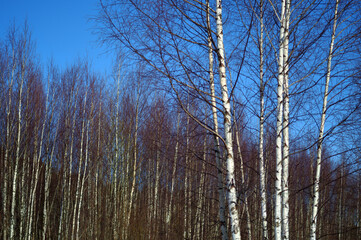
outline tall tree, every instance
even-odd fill
[[[226,70],[225,52],[223,40],[223,32],[222,9],[222,0],[217,0],[216,16],[217,26],[217,44],[218,68],[221,87],[223,108],[224,128],[225,142],[227,161],[226,159],[227,171],[227,181],[226,179],[227,196],[231,228],[232,238],[235,240],[240,239],[240,234],[239,217],[237,207],[237,203],[236,182],[234,174],[234,161],[233,150],[232,127],[232,123],[230,102],[231,98],[229,97],[227,85]]]
[[[331,38],[331,40],[329,48],[329,52],[327,60],[327,68],[323,101],[320,126],[318,139],[317,144],[316,172],[314,182],[313,196],[312,203],[312,210],[310,231],[310,239],[315,240],[317,237],[316,233],[317,231],[317,221],[319,208],[320,182],[321,173],[322,153],[322,145],[325,125],[326,117],[327,106],[327,102],[329,91],[328,91],[331,74],[331,68],[334,45],[336,34],[337,23],[338,13],[339,0],[336,0]]]

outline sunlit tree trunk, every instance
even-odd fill
[[[342,231],[343,225],[343,201],[344,195],[343,197],[344,187],[344,176],[345,178],[344,169],[344,162],[345,160],[343,155],[341,162],[342,160],[340,174],[340,180],[339,178],[340,184],[339,188],[338,205],[337,221],[338,229],[338,240],[343,240],[343,235]]]
[[[6,144],[4,158],[4,166],[3,187],[2,194],[3,206],[2,204],[3,210],[3,227],[2,225],[3,233],[3,238],[6,239],[8,238],[9,226],[10,228],[9,221],[10,219],[8,207],[9,206],[8,189],[8,184],[10,180],[11,173],[10,169],[12,168],[11,164],[8,164],[10,151],[11,141],[11,115],[12,101],[13,87],[16,64],[15,53],[15,49],[14,42],[11,50],[12,52],[11,61],[12,59],[12,64],[10,80],[8,92],[8,99],[6,109]],[[13,42],[16,39],[12,39]]]
[[[235,136],[236,134],[236,141],[238,153],[240,160],[241,182],[244,187],[246,183],[245,179],[244,164],[244,163],[242,155],[240,143],[239,130],[236,122]],[[244,207],[246,214],[247,231],[248,235],[248,240],[252,240],[252,233],[250,215],[248,200],[248,198],[246,195],[244,198]]]
[[[58,131],[58,129],[60,121],[58,119],[54,137],[53,138],[53,145],[51,151],[48,151],[51,149],[49,149],[51,133],[50,132],[48,133],[47,148],[46,152],[48,153],[50,152],[50,156],[45,157],[47,160],[45,162],[46,166],[45,173],[45,187],[44,200],[43,221],[44,221],[43,226],[43,240],[49,239],[48,235],[49,217],[51,210],[50,201],[50,187],[51,177],[52,163],[55,149]],[[54,110],[54,104],[53,106],[52,113],[50,118],[49,121],[49,126],[52,122]]]
[[[128,235],[130,220],[132,212],[134,197],[135,188],[136,182],[137,164],[138,154],[137,156],[138,140],[138,135],[139,115],[139,111],[140,91],[140,86],[138,86],[137,93],[135,111],[135,119],[134,134],[134,138],[133,143],[134,141],[133,152],[133,157],[132,176],[132,180],[130,188],[130,192],[128,210],[126,221],[125,230],[125,236],[126,240],[128,238],[127,233]]]
[[[169,238],[169,234],[172,216],[173,208],[174,191],[176,180],[176,176],[178,160],[179,143],[179,139],[180,119],[180,113],[178,113],[177,122],[177,130],[175,150],[173,163],[171,180],[170,199],[167,211],[166,222],[167,226],[166,227],[166,237]]]
[[[10,238],[11,240],[15,239],[16,235],[15,230],[16,226],[16,216],[15,216],[17,197],[18,178],[19,172],[20,151],[22,135],[22,98],[23,90],[25,79],[25,74],[27,62],[27,56],[26,49],[27,45],[26,38],[26,34],[22,44],[24,49],[23,55],[21,61],[21,68],[19,88],[18,102],[17,123],[17,129],[16,150],[16,154],[14,172],[13,176],[12,189],[11,207],[10,234]]]
[[[80,219],[82,206],[84,195],[84,188],[87,172],[89,157],[89,129],[92,122],[91,120],[87,120],[86,135],[86,141],[85,156],[85,160],[83,173],[80,190],[79,197],[79,203],[77,216],[76,231],[76,238],[77,240],[80,239]],[[92,113],[89,115],[92,116]]]
[[[329,52],[327,62],[327,68],[325,88],[324,92],[322,109],[321,120],[317,145],[316,171],[314,183],[313,195],[312,216],[310,230],[311,231],[310,236],[310,240],[316,240],[317,236],[316,234],[317,230],[317,223],[319,207],[320,183],[321,170],[322,156],[322,146],[324,130],[325,122],[326,120],[327,102],[329,91],[328,91],[331,74],[331,65],[332,61],[334,44],[336,33],[339,0],[336,0],[333,27]]]
[[[21,169],[21,182],[20,193],[21,191],[20,198],[21,196],[20,205],[20,223],[19,238],[23,239],[27,239],[27,227],[29,227],[30,211],[29,207],[31,202],[29,196],[31,193],[31,187],[33,186],[32,182],[34,181],[33,175],[32,177],[29,172],[34,173],[35,163],[35,157],[37,154],[37,131],[38,125],[35,126],[34,135],[34,146],[31,146],[27,132],[29,121],[25,120],[24,123],[25,134],[24,137],[24,143],[22,147],[24,150],[23,159]],[[30,87],[27,87],[26,98],[25,115],[23,119],[30,119],[28,108],[29,110],[29,98],[30,94],[29,93]],[[34,148],[33,159],[33,171],[29,171],[30,160],[29,151],[32,148]],[[30,187],[30,191],[27,183],[30,179],[30,183],[31,181]]]
[[[98,187],[99,181],[100,161],[100,153],[101,135],[101,127],[102,107],[102,102],[100,102],[98,120],[98,129],[97,150],[97,154],[95,175],[95,189],[94,198],[95,204],[94,202],[95,207],[94,211],[94,236],[95,240],[97,240],[99,235],[99,218],[100,220],[99,213],[99,193],[99,185]]]
[[[190,183],[189,176],[189,148],[189,130],[190,118],[188,114],[187,113],[186,132],[186,146],[185,155],[184,182],[184,228],[183,237],[184,239],[188,239],[190,237],[189,222],[192,219],[188,219],[189,215],[189,203],[188,199],[190,198],[189,193],[189,181]],[[189,112],[189,100],[188,98],[187,109]],[[189,99],[189,95],[188,93],[188,97]]]
[[[117,84],[116,103],[115,120],[114,124],[115,128],[115,156],[112,163],[113,171],[112,176],[113,174],[113,183],[112,187],[113,195],[114,198],[112,202],[113,206],[114,220],[116,220],[112,223],[113,225],[113,239],[119,239],[120,233],[117,231],[119,231],[120,221],[119,212],[120,210],[118,209],[119,205],[118,186],[119,185],[118,180],[118,176],[120,157],[120,149],[121,147],[119,141],[120,137],[119,136],[119,117],[120,87],[120,78],[121,80],[120,71],[120,62],[118,66],[117,79]]]
[[[195,218],[196,222],[195,233],[195,238],[199,239],[203,239],[202,232],[202,226],[203,228],[202,221],[205,217],[202,213],[203,206],[204,202],[205,184],[205,170],[207,158],[207,135],[205,134],[203,146],[203,155],[202,164],[200,172],[200,177],[198,191],[198,199],[196,213]]]
[[[76,229],[77,211],[81,211],[78,208],[78,204],[80,196],[80,187],[81,175],[83,164],[83,157],[84,141],[86,116],[85,115],[86,106],[87,98],[87,91],[86,89],[83,107],[83,111],[81,115],[82,122],[81,129],[80,147],[79,152],[78,175],[77,177],[75,197],[75,202],[72,215],[72,221],[73,219],[72,225],[71,238],[74,239],[76,238]]]
[[[264,117],[265,113],[264,104],[264,91],[265,87],[264,80],[264,74],[263,70],[264,66],[264,50],[263,43],[264,38],[263,33],[264,29],[263,20],[263,7],[264,3],[263,0],[260,0],[260,36],[259,40],[260,62],[260,116],[259,125],[260,129],[259,138],[259,164],[260,180],[261,210],[262,228],[263,240],[268,240],[267,214],[267,208],[266,185],[266,173],[264,157]]]
[[[284,114],[283,118],[283,148],[282,171],[282,239],[289,240],[289,192],[288,188],[289,170],[289,86],[288,81],[289,61],[288,57],[289,41],[289,32],[290,10],[290,0],[286,0],[285,8],[284,31],[283,69],[283,76],[284,74],[283,82],[284,86],[283,107]]]
[[[282,140],[283,118],[283,111],[284,73],[285,68],[284,65],[284,59],[285,37],[285,18],[286,0],[282,0],[281,18],[280,29],[279,51],[278,70],[278,76],[277,99],[277,115],[276,138],[276,163],[275,196],[275,225],[274,229],[275,233],[275,240],[282,240],[282,227],[283,223],[282,218],[282,177],[283,173],[282,156]]]
[[[69,238],[69,226],[71,214],[70,215],[71,193],[72,171],[73,149],[74,135],[76,119],[77,99],[79,87],[73,88],[76,86],[72,86],[70,94],[70,98],[68,100],[66,112],[67,116],[66,115],[65,125],[70,128],[66,130],[65,139],[66,143],[65,146],[63,164],[63,174],[62,193],[61,210],[60,221],[58,231],[58,240]],[[74,100],[74,108],[72,106]],[[69,137],[69,131],[70,133],[70,140]]]
[[[217,0],[216,18],[217,22],[217,46],[219,66],[219,74],[221,86],[223,108],[224,122],[225,140],[227,159],[226,167],[227,171],[227,179],[226,183],[228,204],[230,219],[232,238],[236,240],[240,239],[240,232],[239,219],[237,207],[237,201],[236,184],[234,174],[234,162],[233,151],[232,130],[230,100],[227,87],[225,53],[223,42],[223,33],[222,10],[222,0]]]
[[[48,108],[48,104],[47,104],[49,97],[49,91],[48,89],[46,96],[45,105],[45,112],[43,116],[43,120],[41,133],[39,147],[39,151],[35,150],[35,155],[34,160],[35,170],[34,183],[31,190],[30,202],[29,221],[27,229],[27,238],[30,239],[35,237],[31,235],[33,228],[32,229],[32,224],[34,221],[35,216],[34,215],[34,211],[36,199],[36,193],[39,180],[40,176],[40,168],[42,160],[42,154],[43,146],[44,134],[47,120]],[[37,146],[37,138],[38,130],[36,126],[35,131],[35,140],[36,138],[35,145],[35,149]],[[36,123],[37,125],[41,123],[39,119],[39,123]]]
[[[222,162],[220,158],[220,144],[218,134],[218,121],[216,101],[215,94],[215,88],[213,67],[214,65],[213,52],[211,32],[210,17],[210,13],[209,0],[207,0],[207,27],[208,39],[207,37],[208,45],[209,67],[209,78],[211,94],[211,104],[212,112],[214,127],[214,148],[217,170],[218,195],[219,205],[219,212],[218,210],[222,240],[227,240],[228,236],[225,215],[225,198],[223,178],[223,166]]]

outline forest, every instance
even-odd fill
[[[361,2],[356,0],[238,0],[231,1],[211,0],[99,0],[97,14],[88,19],[101,44],[115,54],[111,74],[102,74],[94,71],[90,60],[83,58],[76,59],[65,68],[58,67],[55,61],[42,62],[36,51],[36,43],[27,24],[9,26],[8,33],[0,38],[0,239],[161,239],[284,240],[291,239],[354,240],[361,237]]]

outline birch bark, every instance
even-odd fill
[[[174,156],[171,180],[170,199],[166,219],[166,225],[167,223],[166,230],[166,235],[168,239],[169,237],[169,232],[172,215],[173,207],[174,189],[176,181],[176,174],[178,158],[179,143],[179,139],[180,119],[180,113],[178,113],[177,122],[177,132],[176,139],[175,152]]]
[[[286,0],[285,6],[284,31],[284,43],[283,60],[284,92],[283,101],[284,109],[283,130],[283,149],[282,172],[282,238],[286,240],[289,239],[289,192],[288,188],[289,168],[289,86],[288,81],[289,61],[288,57],[289,41],[289,33],[290,11],[290,0]]]
[[[79,157],[78,176],[76,185],[75,202],[73,210],[73,214],[72,219],[73,219],[71,237],[73,239],[77,238],[76,237],[76,229],[77,211],[81,211],[78,208],[78,204],[80,197],[81,174],[83,166],[83,153],[84,145],[85,125],[85,116],[87,97],[87,91],[86,89],[85,96],[83,105],[82,120],[81,135],[80,144]]]
[[[217,170],[218,195],[219,205],[219,211],[218,211],[220,223],[221,234],[222,240],[227,240],[228,236],[225,215],[225,198],[223,178],[223,172],[222,170],[223,166],[220,157],[220,146],[218,134],[218,126],[217,105],[215,95],[214,73],[213,69],[214,63],[213,55],[212,38],[212,34],[210,20],[210,11],[209,0],[207,0],[207,27],[208,39],[207,37],[208,44],[209,66],[209,76],[211,95],[211,104],[213,120],[214,128],[214,148]]]
[[[188,206],[189,201],[187,200],[191,197],[188,195],[189,191],[189,169],[188,171],[189,165],[189,129],[190,117],[187,113],[186,133],[186,137],[185,166],[184,172],[185,176],[184,181],[184,227],[183,238],[187,240],[189,236],[190,238],[189,226],[188,221],[189,223],[190,219],[188,219],[189,205]],[[189,111],[189,99],[188,100],[187,107],[187,111]],[[189,94],[188,93],[188,98],[189,98]]]
[[[8,185],[11,171],[8,171],[11,165],[8,167],[8,161],[10,149],[11,135],[11,116],[12,100],[13,86],[15,70],[16,65],[14,44],[12,44],[12,66],[10,80],[8,93],[8,97],[6,113],[6,145],[4,159],[4,185],[2,193],[3,205],[2,204],[3,210],[3,235],[4,239],[7,239],[10,225],[9,224],[9,211],[8,204],[9,200],[8,195]],[[14,41],[14,39],[11,40]]]
[[[216,18],[217,26],[217,42],[219,66],[219,74],[221,86],[223,107],[225,139],[227,159],[226,167],[227,169],[227,179],[226,183],[227,191],[227,197],[230,219],[232,238],[235,240],[241,239],[240,234],[239,219],[237,207],[237,195],[235,186],[234,169],[233,145],[232,134],[231,112],[230,103],[230,98],[228,95],[226,72],[225,53],[223,41],[223,33],[222,10],[222,0],[217,0]]]
[[[338,13],[338,6],[340,0],[336,0],[335,10],[334,14],[334,18],[332,34],[327,63],[327,68],[325,88],[324,92],[321,118],[321,122],[318,139],[317,146],[316,170],[313,194],[313,199],[310,232],[311,230],[310,237],[311,240],[316,240],[317,236],[316,234],[317,228],[317,217],[319,205],[320,185],[321,166],[322,160],[322,146],[323,138],[327,107],[327,102],[329,91],[328,91],[331,73],[331,65],[332,61],[334,44],[336,33]]]
[[[263,7],[264,3],[263,0],[260,0],[260,36],[259,40],[260,62],[260,117],[259,124],[260,128],[259,139],[259,160],[260,182],[261,208],[262,229],[263,239],[268,240],[267,214],[267,209],[266,186],[266,174],[264,156],[264,111],[265,113],[264,104],[264,75],[263,71],[264,65],[264,49],[263,45],[264,41],[263,30],[264,32],[263,17]]]
[[[44,117],[42,127],[39,146],[39,150],[35,160],[34,163],[36,164],[35,183],[33,184],[33,188],[31,192],[30,208],[29,221],[27,234],[27,238],[30,239],[32,238],[31,233],[32,229],[32,225],[34,216],[33,217],[34,212],[36,196],[35,197],[38,183],[40,176],[40,170],[42,154],[44,136],[45,128],[47,120],[48,108],[49,90],[49,88],[47,91],[45,105],[46,103]],[[35,135],[37,135],[37,131],[36,130]]]
[[[128,213],[126,221],[126,228],[125,233],[126,238],[128,238],[127,234],[129,229],[129,225],[132,212],[133,203],[135,188],[136,181],[137,163],[137,154],[138,132],[139,116],[140,86],[138,86],[137,93],[136,103],[135,116],[134,137],[134,141],[133,139],[134,144],[133,155],[133,159],[132,178],[131,189],[130,193],[128,209]]]
[[[281,19],[279,47],[278,76],[277,99],[277,115],[276,138],[276,168],[275,191],[275,225],[274,230],[275,240],[282,240],[282,177],[283,173],[282,160],[282,140],[283,118],[283,98],[284,76],[284,52],[285,42],[284,38],[285,22],[285,16],[286,0],[282,0]]]
[[[17,189],[18,185],[19,166],[20,154],[20,147],[22,136],[21,137],[22,125],[22,99],[23,87],[25,79],[25,69],[27,61],[26,57],[27,57],[25,52],[22,54],[24,55],[21,62],[21,73],[19,89],[18,111],[17,114],[17,132],[16,149],[16,153],[14,173],[12,185],[11,211],[10,218],[11,216],[10,225],[10,238],[11,240],[15,239],[16,235],[15,230],[16,218],[15,213]],[[24,52],[27,45],[26,39],[25,38],[23,44],[24,50],[23,48]]]

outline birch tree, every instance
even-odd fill
[[[215,157],[217,168],[218,197],[219,201],[219,219],[221,227],[222,240],[228,239],[228,235],[227,230],[225,214],[225,199],[224,188],[223,173],[222,168],[223,170],[223,165],[220,158],[220,145],[219,138],[217,108],[215,91],[214,74],[213,70],[214,66],[213,52],[212,41],[212,32],[210,20],[210,11],[209,0],[207,0],[207,33],[208,37],[207,39],[208,47],[209,69],[209,81],[211,97],[211,105],[214,129],[215,134],[214,135],[214,147]]]
[[[259,160],[260,182],[261,208],[262,228],[263,239],[268,240],[267,214],[267,208],[266,187],[266,174],[264,156],[264,123],[265,119],[264,98],[264,90],[265,86],[264,81],[264,48],[263,44],[264,40],[264,27],[263,22],[264,12],[263,10],[264,4],[263,0],[260,0],[260,13],[259,17],[260,25],[259,50],[260,54],[260,87],[259,85],[260,93],[260,106],[259,129]]]
[[[226,166],[227,164],[227,181],[226,179],[227,196],[231,228],[232,238],[236,240],[236,239],[240,239],[240,234],[239,219],[237,207],[237,201],[236,184],[234,176],[234,159],[233,155],[232,124],[230,102],[230,98],[228,94],[226,71],[225,52],[223,42],[223,33],[222,10],[222,0],[217,0],[216,18],[217,22],[217,53],[219,65],[218,69],[219,73],[221,87],[222,93],[223,113],[224,123],[224,130],[227,159]]]
[[[16,208],[15,210],[17,200],[18,182],[19,168],[20,162],[19,164],[20,158],[20,149],[22,138],[22,127],[23,129],[22,110],[23,92],[24,86],[29,55],[28,54],[29,49],[28,46],[28,34],[25,29],[24,35],[19,47],[23,50],[22,54],[18,56],[20,65],[20,72],[18,76],[19,85],[18,94],[17,117],[17,126],[16,147],[16,151],[14,171],[12,183],[11,206],[10,219],[10,239],[12,240],[16,238],[15,228],[16,228],[16,218],[15,214]]]
[[[310,240],[316,240],[317,221],[319,208],[320,183],[321,170],[322,156],[322,144],[324,132],[326,117],[327,106],[327,102],[329,91],[328,91],[331,74],[331,68],[334,44],[336,33],[339,0],[336,0],[334,15],[332,32],[331,39],[327,61],[327,68],[323,101],[320,126],[318,139],[317,144],[316,172],[314,182],[313,196],[312,205],[312,210],[310,232]]]

